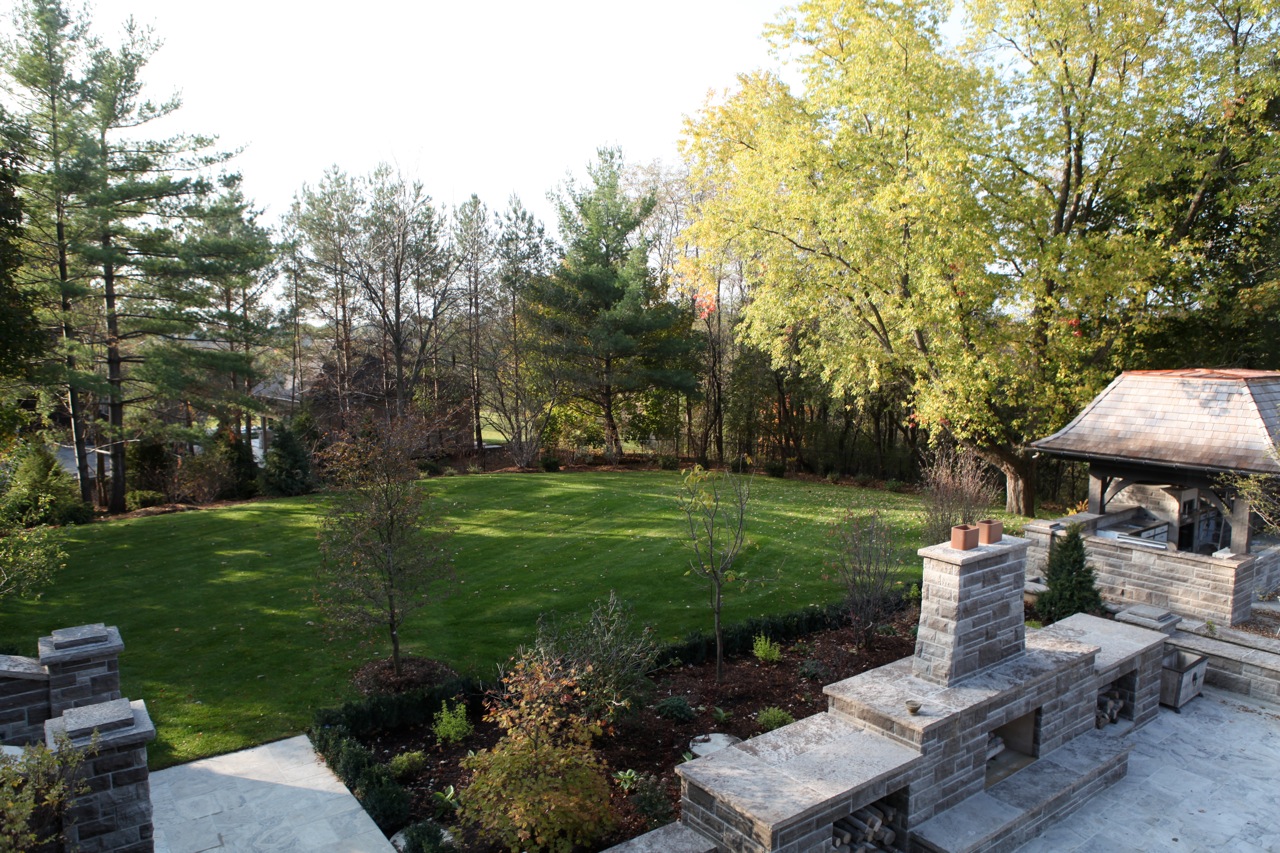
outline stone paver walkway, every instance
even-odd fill
[[[246,750],[158,771],[150,776],[154,816],[156,853],[196,853],[213,850],[259,853],[294,850],[298,853],[391,853],[395,850],[341,782],[318,759],[307,737],[300,736]]]
[[[1276,853],[1280,848],[1280,708],[1209,688],[1177,713],[1162,707],[1156,720],[1124,738],[1132,745],[1126,777],[1085,804],[1082,808],[1019,849],[1019,853],[1112,853],[1116,851],[1232,851],[1236,853]]]

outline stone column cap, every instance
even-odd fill
[[[1029,547],[1031,540],[1005,534],[999,543],[988,545],[978,545],[972,549],[962,550],[952,548],[948,542],[920,548],[917,552],[919,556],[954,565],[963,566],[987,560],[1005,552],[1020,551],[1025,552]]]
[[[55,749],[59,735],[67,735],[74,747],[82,747],[91,743],[96,733],[100,749],[132,746],[148,742],[156,737],[156,732],[143,700],[133,700],[122,698],[92,705],[69,709],[60,717],[45,722],[46,744]]]
[[[39,661],[45,666],[119,654],[125,648],[118,628],[100,623],[54,630],[50,636],[38,638]]]
[[[8,655],[0,655],[0,678],[6,678],[39,681],[49,681],[48,669],[35,659],[22,656]]]

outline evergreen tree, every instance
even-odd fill
[[[83,523],[90,520],[92,513],[90,505],[80,499],[75,482],[61,466],[56,457],[45,445],[37,443],[28,446],[21,452],[0,508],[0,521],[30,527],[43,524]]]
[[[1053,540],[1046,569],[1046,584],[1049,589],[1038,598],[1035,608],[1046,624],[1059,621],[1079,612],[1096,613],[1102,609],[1101,597],[1096,587],[1093,571],[1087,562],[1081,525],[1073,524],[1068,527],[1064,535]]]
[[[17,193],[19,155],[16,149],[17,141],[4,111],[0,108],[0,378],[25,372],[30,361],[44,350],[44,340],[30,294],[18,289],[16,277],[21,262],[22,205]]]
[[[307,494],[313,490],[310,457],[289,424],[284,424],[276,431],[271,445],[264,456],[263,475],[267,491],[273,494],[288,496]]]
[[[618,403],[629,394],[657,387],[689,392],[697,385],[688,361],[696,343],[690,334],[690,311],[670,302],[648,266],[647,244],[639,230],[655,206],[654,198],[629,199],[622,188],[623,160],[617,149],[602,149],[597,163],[587,167],[591,185],[581,188],[570,183],[560,203],[561,233],[567,250],[563,262],[551,275],[533,282],[527,290],[534,327],[540,335],[543,355],[564,370],[572,394],[599,414],[604,424],[606,454],[614,459],[621,454]]]

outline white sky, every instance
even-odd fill
[[[165,42],[147,70],[148,93],[156,100],[178,90],[184,105],[164,131],[218,134],[222,148],[245,147],[232,166],[243,174],[246,194],[265,210],[264,224],[275,224],[303,183],[315,184],[332,163],[357,176],[386,160],[420,181],[439,204],[458,205],[474,191],[492,209],[503,209],[512,191],[555,230],[547,195],[570,171],[579,175],[601,145],[620,145],[628,162],[675,161],[683,116],[697,112],[709,91],[731,87],[737,74],[772,64],[760,32],[786,4],[775,0],[651,0],[645,3],[575,0],[464,2],[367,0],[341,3],[274,0],[97,0],[93,5],[94,31],[108,44],[118,43],[121,22],[131,14]]]

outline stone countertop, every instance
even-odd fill
[[[905,658],[888,665],[827,686],[824,690],[837,708],[843,703],[871,711],[880,717],[877,725],[907,743],[920,744],[928,730],[948,723],[954,716],[1003,694],[1022,689],[1025,685],[1056,676],[1064,667],[1098,651],[1096,646],[1053,635],[1046,635],[1042,631],[1029,634],[1025,653],[948,687],[919,678],[912,673],[912,658]],[[904,704],[909,700],[921,701],[922,707],[917,715],[910,714]]]
[[[1035,632],[1039,637],[1052,637],[1098,647],[1099,651],[1095,659],[1095,672],[1103,673],[1164,643],[1167,637],[1164,633],[1134,625],[1084,614],[1076,614]]]
[[[750,814],[761,828],[767,828],[771,834],[835,799],[883,778],[905,770],[922,758],[917,752],[890,739],[862,729],[828,712],[813,716],[675,768],[679,776],[702,789],[714,793],[716,799],[742,814]]]

